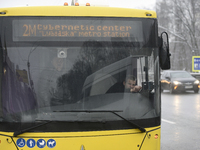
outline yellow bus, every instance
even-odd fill
[[[95,150],[153,150],[160,149],[161,123],[160,68],[165,69],[170,69],[168,42],[164,45],[164,34],[158,37],[158,27],[155,11],[120,8],[104,7],[78,6],[45,6],[41,7],[26,7],[0,8],[0,55],[1,59],[0,66],[1,71],[0,78],[1,87],[0,92],[0,150],[37,150],[42,149],[46,150],[50,149],[59,150]]]

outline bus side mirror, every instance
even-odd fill
[[[158,37],[159,45],[159,54],[160,66],[162,70],[166,70],[171,68],[170,62],[170,58],[171,54],[169,53],[169,49],[168,34],[166,32],[162,32],[160,37]],[[166,41],[163,40],[163,35],[166,35]]]

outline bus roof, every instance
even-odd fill
[[[0,8],[0,16],[83,16],[102,17],[129,17],[148,18],[157,18],[156,13],[155,11],[145,10],[136,9],[124,8],[104,7],[83,6],[36,6],[32,7],[28,6],[26,7],[18,7],[4,8]]]

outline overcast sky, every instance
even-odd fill
[[[155,7],[156,0],[79,0],[77,1],[81,4],[82,3],[90,2],[92,6],[93,5],[99,4],[100,5],[106,5],[112,7],[117,7],[134,8],[138,8],[153,9],[154,11],[154,5]],[[44,5],[48,6],[57,5],[55,6],[61,5],[61,7],[64,3],[65,2],[69,2],[67,3],[71,4],[71,0],[0,0],[0,8],[8,7],[25,6],[46,6]]]

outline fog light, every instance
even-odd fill
[[[176,86],[175,85],[174,90],[176,90],[178,86]]]

